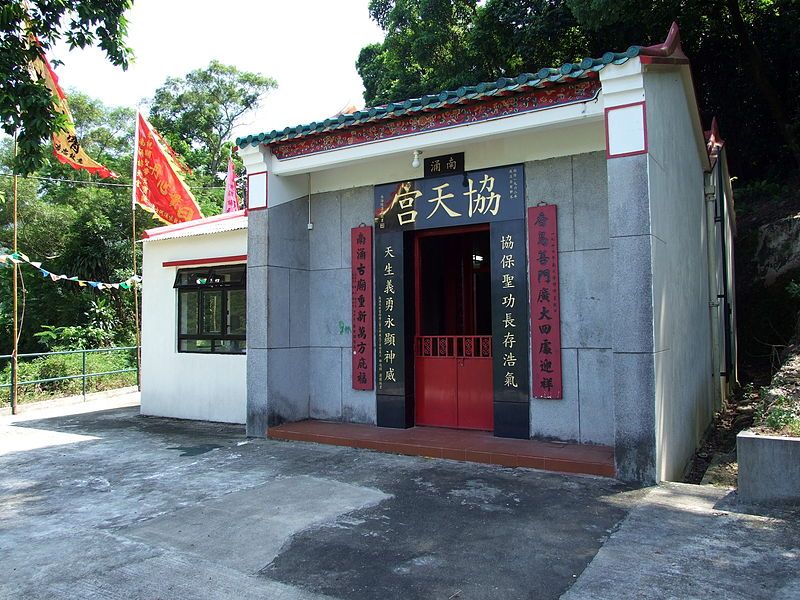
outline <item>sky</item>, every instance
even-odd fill
[[[381,30],[369,17],[366,0],[134,0],[134,6],[128,14],[129,28],[127,42],[136,55],[135,61],[126,72],[111,65],[97,48],[69,51],[65,44],[57,45],[48,56],[64,63],[55,68],[62,87],[77,89],[109,105],[136,107],[170,76],[182,76],[192,70],[205,67],[214,59],[246,71],[257,72],[277,80],[279,89],[268,92],[257,111],[248,114],[233,135],[238,136],[302,124],[332,116],[348,104],[363,107],[363,87],[354,66],[360,50],[364,45],[384,39]]]

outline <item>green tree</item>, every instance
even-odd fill
[[[132,52],[124,43],[127,32],[127,23],[124,12],[132,6],[132,0],[6,0],[0,6],[0,122],[4,131],[11,135],[18,131],[18,154],[16,162],[18,172],[30,173],[43,164],[47,153],[47,142],[52,133],[65,127],[67,121],[53,110],[52,98],[46,87],[32,76],[29,66],[39,55],[40,49],[46,53],[56,41],[65,40],[72,49],[97,45],[103,50],[111,63],[126,69]],[[37,39],[39,47],[30,42]]]
[[[734,138],[742,143],[741,149],[752,149],[752,131],[756,128],[762,132],[761,138],[769,137],[769,145],[756,145],[756,153],[764,152],[771,162],[778,157],[769,149],[780,149],[782,155],[790,154],[796,168],[800,168],[800,141],[797,130],[800,119],[800,104],[797,93],[800,86],[800,72],[796,67],[800,54],[800,4],[793,0],[669,0],[655,4],[634,0],[621,0],[610,5],[602,0],[566,0],[575,16],[590,36],[598,35],[608,41],[644,34],[650,41],[659,39],[672,20],[680,21],[683,45],[699,78],[703,103],[716,109],[716,113],[725,115],[724,123],[734,128]],[[747,122],[743,124],[741,116],[747,114]],[[748,129],[746,133],[738,129],[743,125]]]
[[[481,4],[466,0],[370,0],[370,16],[386,31],[383,42],[363,47],[356,65],[365,87],[365,102],[370,105],[381,104],[538,69],[626,48],[633,43],[644,45],[662,42],[673,20],[680,22],[683,47],[690,59],[705,124],[717,115],[729,146],[735,149],[730,155],[732,170],[743,179],[774,177],[780,179],[798,170],[786,168],[786,159],[800,166],[798,143],[800,130],[800,36],[800,4],[794,0],[666,0],[655,3],[638,0],[489,0]]]
[[[87,174],[55,161],[49,161],[28,178],[19,178],[19,248],[33,260],[42,261],[45,269],[58,274],[76,275],[83,279],[114,282],[126,279],[132,272],[131,194],[130,183],[134,113],[128,108],[108,107],[78,92],[69,91],[68,96],[83,144],[89,154],[122,176],[111,185],[100,185]],[[131,292],[120,290],[100,291],[66,282],[53,282],[27,265],[20,265],[23,285],[24,315],[20,345],[20,352],[41,350],[43,342],[35,336],[48,327],[106,327],[108,320],[105,316],[100,324],[96,307],[104,299],[114,312],[116,325],[111,341],[129,343],[134,337],[133,300]],[[0,269],[0,353],[8,353],[11,345],[11,269]],[[0,246],[11,247],[11,177],[0,177]],[[12,153],[11,140],[6,139],[0,146],[0,171],[7,174],[11,171]],[[145,221],[137,224],[141,230],[154,224]]]
[[[356,66],[366,89],[365,98],[370,105],[419,96],[449,87],[457,87],[473,78],[482,76],[482,72],[472,59],[474,54],[469,44],[470,33],[478,14],[478,0],[371,0],[369,7],[370,16],[387,33],[383,43],[370,45],[361,50]]]
[[[256,108],[264,94],[277,86],[275,80],[256,73],[241,71],[234,67],[213,60],[205,69],[194,70],[183,77],[170,77],[156,90],[150,106],[150,121],[168,139],[175,150],[184,157],[190,167],[207,175],[215,175],[224,169],[224,163],[229,150],[232,131],[246,113]]]
[[[239,70],[235,67],[212,61],[207,68],[195,70],[182,77],[170,77],[156,91],[150,105],[150,121],[194,172],[185,178],[205,216],[221,213],[223,196],[221,173],[226,167],[226,160],[232,148],[231,138],[233,130],[245,114],[257,107],[264,94],[277,86],[274,79],[258,74]]]

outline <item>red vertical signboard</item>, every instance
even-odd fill
[[[372,226],[360,226],[351,229],[352,316],[352,388],[358,390],[372,390],[374,378],[373,321],[372,313],[373,301]]]
[[[528,209],[528,234],[529,248],[532,358],[533,394],[536,398],[557,399],[562,398],[561,341],[560,334],[560,306],[558,260],[557,219],[557,207],[553,205],[540,205]]]

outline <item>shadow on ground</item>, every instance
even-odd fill
[[[0,455],[0,547],[8,577],[0,585],[0,596],[11,598],[122,597],[241,598],[263,595],[278,598],[334,597],[339,598],[558,598],[575,580],[641,494],[612,480],[375,453],[367,451],[299,443],[244,439],[241,426],[139,417],[135,408],[23,421],[2,427],[19,439],[53,437],[53,443]]]

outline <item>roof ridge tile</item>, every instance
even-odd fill
[[[623,52],[607,52],[598,58],[585,57],[578,62],[567,62],[558,67],[545,67],[535,73],[525,72],[514,77],[502,76],[496,80],[461,86],[454,90],[443,90],[436,94],[426,94],[418,97],[357,110],[352,113],[343,113],[335,117],[283,129],[235,138],[238,147],[278,142],[303,136],[355,126],[374,121],[394,118],[420,111],[429,111],[466,102],[474,102],[500,95],[582,79],[597,73],[610,64],[621,65],[651,47],[631,46]]]

